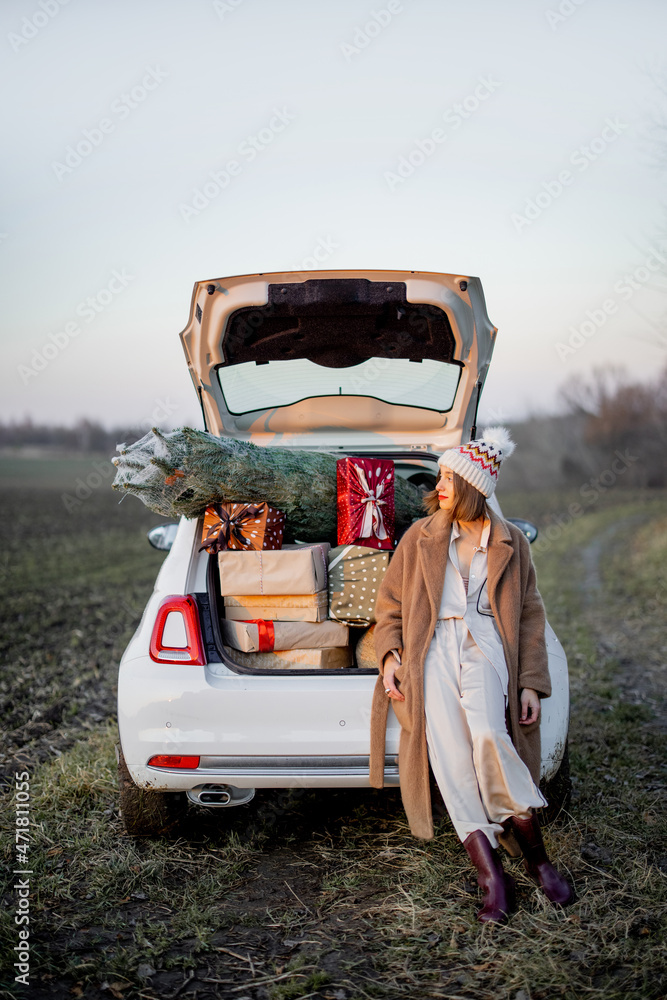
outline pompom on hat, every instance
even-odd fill
[[[448,467],[477,489],[487,498],[495,492],[501,462],[512,454],[516,447],[506,428],[498,426],[484,429],[480,437],[456,448],[447,449],[439,459],[439,464]]]

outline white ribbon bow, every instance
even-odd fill
[[[360,486],[365,495],[362,502],[365,506],[359,537],[369,537],[374,534],[381,541],[388,537],[385,527],[381,509],[381,505],[385,505],[386,501],[381,498],[384,491],[384,480],[376,486],[376,494],[369,488],[363,468],[352,464],[357,474]]]

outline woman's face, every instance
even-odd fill
[[[438,490],[439,506],[441,510],[452,510],[456,502],[454,486],[454,479],[452,470],[445,466],[439,466],[439,470],[440,474],[435,488]]]

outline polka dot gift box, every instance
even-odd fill
[[[366,626],[375,621],[375,606],[378,588],[387,569],[390,553],[364,546],[351,545],[332,548],[329,554],[329,616],[352,626]]]
[[[355,543],[372,548],[394,550],[395,503],[394,498],[394,461],[363,458],[344,458],[337,461],[337,484],[338,544],[343,545]]]
[[[266,503],[229,503],[210,504],[205,510],[201,549],[206,549],[210,554],[226,550],[281,550],[286,519],[285,514]]]

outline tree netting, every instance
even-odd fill
[[[112,488],[138,496],[149,509],[164,516],[196,518],[203,515],[207,505],[218,502],[267,502],[287,514],[285,541],[337,541],[337,512],[336,457],[328,453],[259,446],[189,428],[164,433],[154,428],[134,444],[117,446],[119,455],[112,459],[117,469]],[[421,491],[397,475],[395,482],[396,533],[398,538],[414,519],[423,515]]]

